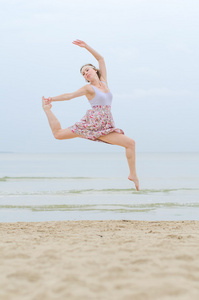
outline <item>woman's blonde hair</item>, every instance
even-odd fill
[[[83,73],[81,72],[83,68],[83,67],[88,66],[92,67],[93,69],[97,71],[98,72],[96,72],[100,80],[101,75],[100,70],[95,67],[94,65],[90,64],[87,64],[83,65],[80,69],[80,71],[81,75]],[[90,82],[88,80],[85,81]]]

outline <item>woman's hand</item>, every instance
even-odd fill
[[[42,98],[45,102],[46,105],[50,104],[52,102],[52,98],[51,97],[47,98],[46,98],[43,96]]]
[[[83,47],[85,48],[87,45],[85,42],[77,39],[78,40],[73,41],[72,43],[78,46]]]

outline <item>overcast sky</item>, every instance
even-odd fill
[[[79,89],[85,82],[79,71],[80,67],[86,63],[91,63],[97,66],[97,63],[90,53],[83,49],[72,44],[73,40],[78,39],[83,40],[101,54],[105,59],[107,66],[109,87],[113,95],[112,111],[116,126],[124,130],[125,134],[136,141],[136,149],[140,152],[178,152],[199,151],[199,93],[198,89],[199,67],[198,59],[199,51],[199,0],[103,0],[99,1],[89,0],[36,0],[32,1],[22,0],[0,0],[1,57],[1,75],[0,136],[0,151],[23,152],[75,152],[122,151],[119,147],[90,141],[83,139],[76,139],[60,141],[54,139],[41,106],[41,96],[55,96]],[[53,103],[53,111],[60,121],[63,128],[69,127],[81,119],[90,107],[86,97],[80,97],[69,101]]]

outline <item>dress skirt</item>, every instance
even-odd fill
[[[122,134],[124,134],[123,130],[115,127],[115,124],[112,115],[111,110],[111,106],[103,105],[104,106],[99,105],[101,106],[95,106],[91,108],[93,109],[88,110],[85,115],[80,121],[75,123],[74,125],[69,127],[70,130],[74,133],[81,136],[83,138],[95,141],[102,142],[104,141],[97,139],[101,136],[107,135],[108,134],[112,132],[116,132]]]

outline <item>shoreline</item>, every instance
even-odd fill
[[[62,221],[32,222],[0,223],[0,261],[0,292],[1,300],[13,299],[30,300],[42,299],[46,300],[67,298],[71,300],[82,299],[119,299],[131,300],[178,299],[198,299],[199,288],[198,284],[199,278],[199,221],[152,221],[110,220],[108,221]]]

